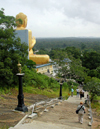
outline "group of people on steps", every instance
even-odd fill
[[[84,90],[82,89],[77,88],[76,90],[77,94],[77,96],[78,98],[80,94],[80,98],[81,100],[83,96],[84,98]],[[74,90],[72,85],[71,92],[71,97],[73,97]]]

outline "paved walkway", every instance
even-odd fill
[[[30,123],[17,126],[19,127],[9,128],[12,129],[83,129],[81,128],[73,127],[60,124],[47,123],[39,121],[34,120],[32,123]]]
[[[70,103],[79,104],[82,100],[83,104],[85,102],[85,98],[87,98],[87,94],[89,93],[85,92],[84,96],[85,97],[80,100],[79,97],[78,98],[75,94],[72,98],[71,96],[67,99],[69,100],[65,100]]]
[[[35,119],[30,123],[18,124],[18,125],[14,127],[10,127],[9,129],[91,129],[91,127],[89,127],[87,123],[88,123],[88,118],[84,118],[85,123],[84,121],[83,125],[81,125],[81,124],[77,122],[77,114],[75,114],[75,110],[77,106],[80,102],[80,101],[83,101],[84,103],[85,99],[83,97],[82,100],[79,99],[79,97],[73,96],[74,97],[69,97],[68,100],[63,101],[60,105],[60,108],[59,105],[53,108],[50,112],[50,114],[48,111],[47,115],[45,112],[43,116],[42,114],[42,117],[39,117]],[[65,115],[63,111],[66,110],[67,112]],[[71,109],[75,109],[74,110],[71,114]],[[66,105],[70,107],[68,109],[66,106]],[[85,93],[85,95],[86,97],[87,93]],[[59,118],[57,121],[58,116]],[[88,117],[88,116],[89,115],[85,116]],[[62,107],[62,112],[61,110]],[[70,106],[71,104],[71,108]],[[57,113],[58,111],[58,115]],[[69,116],[69,120],[68,118]],[[55,120],[56,118],[56,122]]]

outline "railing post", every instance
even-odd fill
[[[19,77],[19,89],[18,102],[18,106],[14,109],[16,110],[26,112],[28,111],[28,109],[24,104],[24,98],[23,91],[22,82],[22,78],[24,75],[24,73],[17,73],[19,74],[15,74]]]

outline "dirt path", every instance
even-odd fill
[[[59,125],[61,127],[62,125],[63,129],[91,129],[91,127],[87,125],[90,121],[88,117],[88,109],[85,115],[84,116],[84,120],[83,124],[80,124],[78,121],[78,116],[75,112],[77,108],[78,104],[79,106],[80,101],[82,101],[84,102],[85,101],[84,97],[82,100],[79,99],[81,98],[74,96],[73,97],[69,97],[68,100],[60,102],[61,103],[57,105],[53,108],[49,108],[48,110],[49,110],[48,112],[44,112],[41,116],[34,118],[34,120],[31,120],[29,124],[28,118],[23,124],[19,125],[14,129],[25,129],[31,126],[32,129],[38,128],[36,129],[41,129],[41,126],[45,125],[46,126],[42,129],[51,129],[51,125],[53,127],[55,124],[55,129],[57,128],[58,129]],[[40,123],[41,121],[42,123],[42,124]]]
[[[68,101],[64,101],[60,104],[54,107],[55,108],[51,108],[50,107],[49,112],[43,113],[43,115],[42,116],[35,119],[36,121],[40,121],[48,123],[52,123],[65,125],[67,126],[68,124],[68,126],[80,128],[85,129],[91,129],[90,125],[89,127],[88,124],[90,120],[88,118],[88,110],[87,112],[84,116],[84,120],[83,124],[80,124],[78,121],[78,116],[75,112],[78,105],[79,104],[78,101],[80,101],[80,100],[78,97],[77,99],[75,95],[74,97],[69,99]],[[74,99],[76,99],[77,100],[77,103],[75,103]],[[74,103],[72,102],[73,100],[74,102]]]
[[[50,107],[49,112],[44,112],[42,116],[38,117],[34,120],[31,120],[32,123],[32,121],[37,122],[42,122],[47,123],[60,124],[62,127],[64,129],[63,126],[65,127],[69,125],[69,127],[72,126],[77,128],[75,129],[82,128],[87,129],[89,128],[88,123],[89,120],[87,116],[88,116],[87,112],[84,117],[84,123],[82,125],[79,123],[78,122],[77,114],[75,112],[76,109],[78,104],[79,104],[80,99],[74,96],[69,98],[67,101],[63,101],[61,104],[57,105],[53,108],[51,108]],[[1,95],[0,100],[0,129],[7,129],[8,127],[12,127],[16,125],[26,114],[27,113],[17,113],[13,112],[17,105],[17,94],[13,95],[15,96],[9,95]],[[42,95],[38,95],[28,94],[24,93],[25,99],[24,97],[25,104],[27,107],[37,102],[47,99],[47,97]],[[94,110],[93,113],[93,120],[94,120],[92,129],[100,129],[100,116],[97,116]],[[74,98],[75,97],[75,100],[74,102]],[[72,99],[71,101],[69,100]],[[66,128],[69,129],[71,128]],[[31,124],[30,122],[29,124]]]
[[[0,129],[8,129],[8,127],[15,126],[26,114],[27,113],[20,112],[16,112],[12,111],[17,107],[18,102],[17,97],[17,93],[14,93],[14,95],[7,94],[5,95],[0,95]],[[27,107],[35,103],[36,102],[41,101],[47,99],[47,97],[42,95],[37,95],[26,93],[24,93],[24,98],[25,96],[24,100],[25,104]]]

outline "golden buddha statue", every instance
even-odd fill
[[[28,30],[28,35],[29,49],[29,59],[32,60],[37,64],[45,64],[49,62],[49,56],[47,55],[40,55],[34,54],[32,49],[36,42],[36,40],[34,36],[32,39],[32,31],[30,30]],[[17,23],[16,21],[17,25],[16,31],[17,30],[25,30],[25,29],[27,25],[27,16],[25,14],[21,13],[17,14],[16,17]],[[22,20],[22,24],[17,20],[20,19]]]

